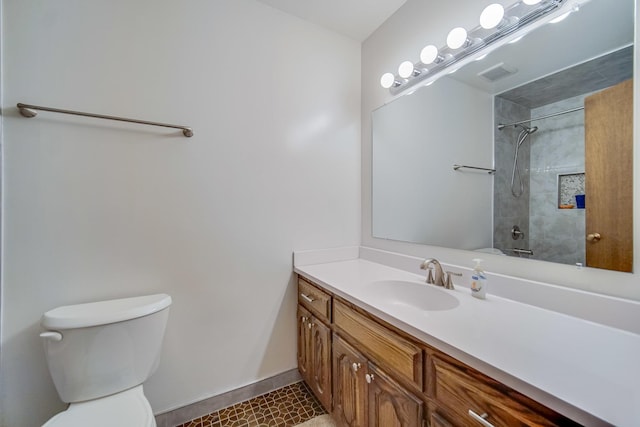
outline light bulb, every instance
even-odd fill
[[[447,37],[447,43],[448,47],[455,50],[461,47],[466,43],[467,39],[467,32],[463,27],[458,27],[451,30]]]
[[[405,78],[409,78],[414,72],[414,66],[412,62],[408,61],[403,61],[400,65],[398,69],[398,73],[400,77]]]
[[[426,65],[433,63],[438,57],[438,50],[436,46],[432,45],[427,45],[429,46],[424,47],[421,52],[420,55],[420,61],[424,64],[428,64]]]
[[[391,73],[386,73],[381,76],[380,83],[383,88],[388,89],[392,87],[395,83],[395,76]]]
[[[541,0],[523,0],[523,4],[524,3],[528,5],[534,5],[540,3]]]
[[[481,14],[480,19],[480,24],[482,28],[487,29],[492,29],[498,26],[502,21],[504,17],[504,7],[499,4],[495,3],[486,7]]]

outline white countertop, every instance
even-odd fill
[[[442,290],[455,296],[460,302],[454,309],[439,311],[424,311],[410,306],[393,304],[377,296],[370,286],[372,282],[383,280],[402,280],[425,284],[423,276],[362,259],[350,259],[316,264],[296,265],[295,271],[419,339],[443,351],[549,407],[585,425],[640,426],[640,335],[564,314],[492,295],[490,282],[486,301],[471,297],[468,287],[456,286],[455,290]]]

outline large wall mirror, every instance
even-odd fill
[[[373,132],[372,197],[372,235],[380,238],[622,271],[632,271],[632,184],[633,132],[632,99],[634,16],[634,0],[591,0],[562,22],[539,27],[515,43],[508,44],[427,87],[397,99],[372,112]]]

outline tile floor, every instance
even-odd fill
[[[303,381],[299,382],[246,401],[190,421],[176,427],[291,427],[306,421],[312,418],[327,413]]]

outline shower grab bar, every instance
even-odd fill
[[[508,250],[519,255],[528,255],[533,256],[534,254],[532,250],[523,249],[517,248],[508,249]]]
[[[190,127],[142,120],[125,118],[121,117],[90,113],[39,106],[21,103],[17,103],[17,107],[20,113],[23,117],[30,118],[37,116],[37,110],[88,117],[126,122],[146,125],[164,127],[177,129],[181,129],[184,137],[193,137],[193,131]]]
[[[498,124],[497,128],[500,130],[504,129],[505,127],[514,126],[521,124],[553,117],[582,110],[584,110],[584,107],[579,107],[571,109],[565,111],[554,113],[547,115],[535,118],[520,121],[508,124]]]
[[[471,166],[454,164],[453,166],[453,170],[456,171],[460,169],[471,169],[485,171],[489,173],[489,174],[493,174],[497,171],[494,169],[486,168]]]

